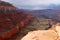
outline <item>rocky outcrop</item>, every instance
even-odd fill
[[[20,40],[56,40],[57,38],[57,33],[55,31],[51,30],[37,30],[39,31],[34,31],[30,32],[24,37]]]
[[[54,25],[53,24],[52,28],[51,28],[48,30],[42,30],[32,31],[30,32],[20,40],[60,40],[60,23],[58,23]]]

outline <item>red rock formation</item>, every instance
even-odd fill
[[[18,11],[18,9],[12,5],[6,2],[0,1],[0,40],[3,40],[7,38],[10,38],[20,30],[18,29],[20,29],[25,26],[28,25],[32,20],[33,22],[34,16],[30,14],[26,14],[22,12]]]

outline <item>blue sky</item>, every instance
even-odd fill
[[[60,5],[60,0],[2,0],[8,2],[9,2],[15,6],[22,9],[30,9],[34,10],[35,8],[35,10],[40,9],[45,9],[50,8],[50,5],[52,9],[54,5],[55,6]]]

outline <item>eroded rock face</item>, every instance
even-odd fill
[[[58,37],[56,32],[52,30],[37,30],[39,31],[34,31],[30,32],[25,36],[20,40],[57,40],[57,36]]]
[[[28,25],[35,19],[35,15],[34,17],[33,15],[29,13],[21,12],[21,11],[11,4],[3,1],[0,1],[0,40],[5,39],[11,38],[11,37],[17,33],[18,33],[19,29],[23,28],[23,27]]]
[[[48,30],[41,30],[29,32],[26,36],[25,36],[20,40],[60,40],[60,23],[58,23],[54,25]]]

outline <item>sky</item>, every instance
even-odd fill
[[[21,9],[29,9],[36,10],[40,9],[53,8],[55,6],[60,5],[60,0],[1,0],[4,1],[8,2]],[[50,8],[50,6],[51,6],[51,7]]]

